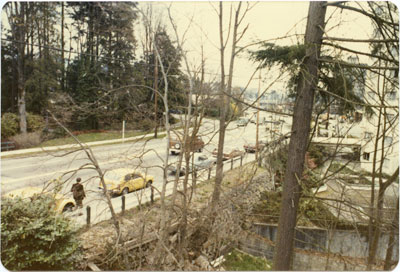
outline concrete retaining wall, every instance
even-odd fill
[[[296,229],[295,238],[295,247],[300,249],[313,250],[323,252],[328,252],[345,256],[363,258],[368,256],[368,237],[365,236],[356,231],[350,231],[340,230],[330,231],[325,229],[301,227]],[[267,238],[272,241],[275,241],[277,230],[277,226],[273,224],[266,224],[258,223],[253,226],[254,227],[253,231],[263,237]],[[378,250],[376,257],[378,259],[384,260],[386,255],[389,235],[386,233],[382,233],[379,241]],[[394,260],[398,260],[399,252],[399,246],[398,235],[395,238],[395,243],[392,258]]]
[[[293,270],[302,271],[321,271],[325,270],[340,271],[346,271],[366,270],[366,265],[365,260],[350,257],[344,258],[342,256],[338,256],[334,254],[323,254],[316,251],[310,251],[295,249],[294,254],[292,268]],[[257,235],[251,235],[242,241],[240,245],[240,249],[255,256],[262,256],[272,260],[274,252],[274,247],[271,242],[265,240]],[[374,266],[372,270],[382,270],[382,267]]]
[[[293,259],[293,270],[365,270],[368,251],[368,244],[367,237],[361,235],[355,231],[329,231],[324,229],[303,227],[296,230],[295,253]],[[256,256],[264,256],[272,261],[274,254],[274,243],[277,233],[277,226],[273,224],[266,224],[258,223],[253,225],[253,233],[243,239],[240,244],[240,248],[246,252]],[[384,260],[386,254],[388,234],[382,234],[377,255],[377,259]],[[398,260],[398,254],[399,246],[398,236],[396,236],[392,260]],[[382,267],[375,266],[373,270],[381,270]]]

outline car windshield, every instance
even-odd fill
[[[114,180],[120,180],[124,175],[125,177],[125,174],[117,172],[111,171],[110,172],[106,172],[104,176],[105,179]]]
[[[198,157],[198,161],[203,161],[208,159],[207,156],[203,155]]]

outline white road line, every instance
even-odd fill
[[[78,168],[73,168],[69,169],[66,169],[50,172],[45,173],[33,176],[26,177],[22,178],[13,178],[4,180],[2,177],[1,184],[2,185],[28,180],[35,178],[39,178],[56,174],[58,173],[60,175],[68,171],[75,171],[80,169]],[[127,161],[132,159],[128,158],[123,158],[121,159],[115,159],[107,161],[101,162],[98,163],[101,165],[109,164],[113,163]]]
[[[3,164],[1,166],[1,171],[9,171],[24,168],[35,167],[35,166],[37,167],[45,165],[46,162],[31,164],[20,165],[14,166],[5,166],[3,161]],[[148,144],[148,145],[150,148],[154,148],[153,146]],[[87,159],[85,156],[84,158],[80,158],[83,159]],[[59,163],[62,164],[62,162]],[[50,160],[49,158],[48,161]],[[152,144],[154,144],[153,142]]]

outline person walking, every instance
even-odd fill
[[[72,185],[71,192],[73,193],[73,197],[76,203],[77,208],[82,208],[83,206],[82,202],[83,200],[86,196],[85,194],[83,185],[79,182],[81,182],[81,178],[78,177],[76,180],[76,183]]]

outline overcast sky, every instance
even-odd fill
[[[171,5],[172,16],[178,27],[180,38],[187,29],[184,47],[187,51],[192,68],[201,66],[201,49],[203,45],[206,62],[206,74],[209,80],[220,80],[219,31],[219,20],[216,12],[219,8],[218,2],[139,2],[139,9],[149,5],[153,6],[153,13],[161,16],[162,23],[169,29],[171,40],[175,39],[168,16],[167,7]],[[252,8],[247,14],[241,25],[240,30],[248,25],[248,29],[238,46],[246,46],[255,42],[264,40],[282,45],[289,45],[303,42],[302,37],[305,31],[309,2],[272,1],[274,2],[250,2]],[[365,39],[371,37],[372,30],[370,21],[363,16],[358,16],[353,12],[343,11],[329,6],[326,18],[327,22],[326,30],[330,36],[352,38],[360,38]],[[233,86],[244,87],[249,81],[257,66],[249,60],[249,55],[245,52],[236,58],[233,81]],[[224,34],[226,38],[229,21],[229,13],[231,5],[236,8],[239,2],[224,2]],[[276,77],[278,71],[269,71],[263,70],[262,77],[262,89],[266,88]],[[140,54],[141,24],[138,20],[135,25],[135,36],[139,40],[137,53]],[[271,89],[284,91],[287,78],[283,78],[280,82],[273,85]],[[226,72],[228,69],[231,40],[230,40],[225,52]],[[258,89],[258,74],[250,83],[249,88]],[[7,26],[6,17],[3,10],[2,15],[2,23]],[[358,44],[363,51],[367,51],[368,47]],[[353,2],[352,5],[362,5],[366,3]],[[246,9],[246,3],[242,2],[242,10]],[[257,50],[259,46],[253,46],[248,49]],[[278,38],[289,36],[283,39]],[[4,0],[0,0],[3,5]],[[367,58],[362,61],[367,62]]]
[[[248,24],[248,30],[238,46],[244,46],[262,40],[267,40],[283,45],[301,43],[303,37],[295,34],[304,34],[308,10],[309,2],[294,2],[277,1],[273,2],[249,2],[254,6],[247,14],[240,29],[242,29]],[[219,78],[220,71],[219,64],[220,60],[219,53],[219,23],[217,13],[219,2],[173,2],[171,6],[173,16],[181,35],[189,26],[185,43],[185,49],[189,51],[190,60],[193,66],[198,66],[201,61],[201,45],[203,45],[206,59],[206,69],[210,78]],[[328,23],[326,28],[331,36],[353,38],[367,38],[371,36],[372,32],[370,21],[361,16],[355,16],[354,12],[349,13],[333,8],[329,8],[326,16]],[[249,55],[245,53],[236,58],[233,82],[234,86],[245,87],[257,65],[248,60]],[[171,3],[167,2],[152,2],[155,11],[161,13],[165,25],[170,25],[166,9]],[[230,5],[237,6],[238,2],[224,2],[224,22],[225,30],[228,29]],[[276,76],[276,72],[268,72],[264,71],[262,75],[263,80],[262,89],[266,88]],[[285,78],[272,87],[272,89],[280,90],[284,89]],[[228,68],[228,62],[231,50],[228,46],[225,53],[226,65],[226,71]],[[250,88],[257,89],[259,80],[255,79],[250,83]],[[275,39],[288,36],[290,38],[275,40]],[[245,7],[245,3],[242,3],[242,11]],[[250,48],[255,50],[259,47],[255,46]],[[171,38],[175,37],[171,33]],[[368,49],[364,46],[364,50]]]

